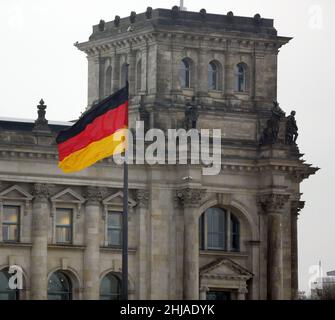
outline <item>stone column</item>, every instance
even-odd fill
[[[172,47],[171,51],[172,59],[172,63],[171,70],[172,74],[171,76],[172,80],[171,87],[171,93],[173,94],[177,94],[181,92],[180,73],[180,68],[183,57],[182,53],[183,53],[181,48],[177,48],[173,46]]]
[[[198,81],[196,81],[198,84],[198,92],[199,96],[207,96],[208,94],[208,66],[207,51],[203,48],[202,47],[199,51],[198,56],[199,61],[198,66]]]
[[[235,91],[235,70],[234,57],[233,53],[232,53],[228,51],[226,54],[225,61],[225,65],[224,69],[225,73],[225,81],[224,83],[225,87],[224,94],[229,98],[233,96]]]
[[[98,54],[94,54],[96,55],[91,55],[87,57],[88,61],[88,107],[91,107],[94,102],[98,100],[99,100],[100,90],[100,55]]]
[[[252,86],[252,96],[253,96],[255,100],[263,100],[264,98],[264,80],[265,82],[264,75],[265,72],[264,67],[264,54],[256,52],[254,55],[254,65],[253,69]]]
[[[204,191],[203,190],[186,188],[176,192],[183,205],[184,209],[184,268],[183,277],[184,293],[183,295],[185,300],[199,300],[199,228],[198,230],[199,218],[197,215],[197,209],[200,207],[201,195]]]
[[[142,49],[141,56],[141,64],[142,62],[141,69],[141,88],[140,93],[142,94],[146,94],[147,92],[147,81],[148,73],[147,75],[148,63],[148,46],[146,43],[146,46]]]
[[[139,219],[138,224],[139,233],[138,246],[138,272],[139,300],[148,300],[148,284],[149,280],[148,273],[148,240],[148,232],[147,227],[148,223],[147,219],[149,198],[149,192],[146,190],[138,190],[136,194],[136,198],[138,205],[138,215]]]
[[[120,70],[119,55],[117,55],[115,51],[114,51],[111,56],[112,75],[112,92],[116,92],[119,88],[120,80]]]
[[[131,96],[135,95],[136,91],[136,83],[135,79],[136,71],[136,51],[135,51],[131,49],[129,53],[127,55],[127,62],[129,65],[128,72],[129,90],[129,95]]]
[[[298,233],[297,222],[300,210],[303,209],[305,202],[301,201],[292,201],[291,204],[291,300],[298,300]]]
[[[282,247],[282,209],[289,196],[280,194],[270,194],[261,196],[260,203],[262,208],[267,215],[268,221],[268,256],[267,254],[268,262],[268,299],[273,300],[279,300],[283,299],[283,270]]]
[[[49,189],[47,185],[43,184],[35,184],[33,192],[34,198],[33,197],[32,218],[32,243],[31,256],[30,273],[31,277],[30,286],[30,300],[47,300],[47,257],[48,235],[48,222],[50,215],[50,208],[48,200],[49,196]]]
[[[100,276],[100,238],[99,229],[101,209],[100,206],[101,194],[98,188],[92,187],[87,187],[85,194],[86,199],[87,199],[85,211],[85,245],[86,245],[84,253],[84,272],[83,276],[84,280],[84,299],[89,300],[99,300]]]

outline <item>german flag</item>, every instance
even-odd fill
[[[59,153],[59,166],[63,172],[67,173],[79,171],[92,165],[98,161],[114,154],[122,153],[125,149],[125,139],[128,126],[128,84],[127,86],[101,101],[95,106],[94,106],[86,113],[70,128],[59,133],[56,139]]]

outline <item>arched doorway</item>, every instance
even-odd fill
[[[101,281],[100,288],[100,300],[119,300],[121,295],[121,282],[120,278],[116,275],[111,272],[106,275],[105,275]]]
[[[8,268],[7,268],[0,271],[0,300],[19,300],[19,290],[17,289],[11,289],[9,286],[9,281],[12,275],[8,273]]]
[[[52,273],[48,281],[48,300],[72,300],[73,295],[72,288],[72,283],[70,279],[64,272],[60,271],[55,271],[57,272]]]

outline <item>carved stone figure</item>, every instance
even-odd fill
[[[136,21],[136,12],[134,11],[132,11],[130,17],[130,21],[131,23],[135,23]]]
[[[267,122],[267,126],[264,130],[260,142],[261,145],[272,144],[274,144],[278,142],[279,125],[282,117],[285,116],[285,112],[281,109],[278,102],[277,101],[273,101],[274,106],[273,107],[271,111],[272,113],[271,117]]]
[[[290,145],[294,143],[296,143],[296,141],[298,137],[298,128],[296,123],[295,116],[296,112],[295,111],[291,111],[291,113],[287,118],[286,126],[285,141],[286,144]]]
[[[114,21],[114,23],[115,27],[119,27],[120,23],[120,16],[116,15]]]
[[[151,19],[152,17],[152,11],[153,11],[152,7],[147,7],[146,13],[146,17],[147,19]]]
[[[98,24],[99,31],[103,32],[105,29],[105,21],[104,20],[100,20],[99,25]]]
[[[187,104],[185,111],[185,124],[186,130],[195,129],[197,125],[197,123],[199,116],[198,107],[195,101],[195,97],[193,97],[192,100],[192,102]]]
[[[49,126],[48,125],[48,121],[45,116],[46,116],[46,109],[47,107],[43,99],[41,99],[38,106],[37,105],[38,113],[38,118],[35,120],[34,131],[38,131],[49,132],[50,130]]]

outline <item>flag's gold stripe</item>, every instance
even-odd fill
[[[125,149],[125,138],[127,134],[128,129],[124,128],[119,130],[111,135],[100,140],[90,144],[86,147],[71,154],[65,158],[60,162],[58,166],[62,169],[63,172],[67,173],[79,171],[88,167],[92,165],[98,161],[102,159],[113,155],[122,153]]]

